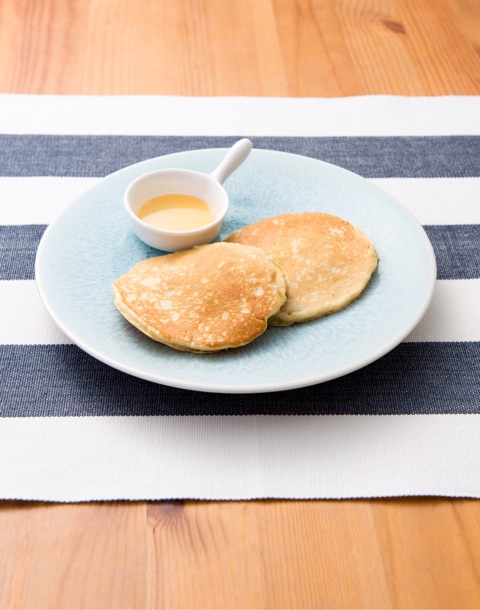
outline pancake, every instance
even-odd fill
[[[113,284],[114,302],[121,314],[138,329],[153,339],[179,350],[198,352],[212,352],[241,346],[249,343],[265,331],[268,318],[277,312],[286,300],[286,281],[283,273],[267,256],[263,249],[221,242],[171,254],[150,258],[137,264]]]
[[[270,258],[284,271],[288,284],[287,301],[277,313],[269,319],[269,324],[277,326],[287,326],[294,323],[310,321],[341,310],[358,298],[368,283],[377,265],[377,257],[373,242],[360,230],[345,220],[333,215],[313,212],[286,214],[266,219],[238,230],[227,238],[225,242],[254,246],[264,249]]]

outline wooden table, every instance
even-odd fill
[[[416,498],[348,501],[156,502],[64,505],[11,502],[0,503],[0,608],[480,608],[480,503],[475,500]],[[339,96],[388,93],[410,95],[480,94],[480,0],[1,0],[0,5],[0,89],[2,93],[240,95],[259,96]]]

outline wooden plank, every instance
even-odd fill
[[[351,501],[166,502],[151,503],[97,503],[69,505],[14,503],[2,503],[0,513],[0,608],[8,608],[360,608],[478,608],[480,604],[480,547],[477,540],[480,529],[480,509],[478,501],[428,498]]]
[[[480,502],[473,500],[454,500],[433,498],[393,499],[371,502],[375,532],[381,549],[386,578],[395,608],[480,608],[480,547],[478,534],[480,530]]]
[[[239,0],[226,4],[225,0],[159,0],[139,3],[134,0],[65,0],[59,3],[54,0],[21,1],[5,0],[0,5],[0,54],[4,59],[0,73],[1,91],[38,93],[119,94],[319,96],[329,96],[386,93],[410,95],[473,94],[480,92],[480,36],[478,24],[480,0],[357,0],[348,2],[316,0]]]
[[[0,506],[0,608],[145,608],[146,576],[145,563],[147,558],[145,504],[125,503],[72,505],[2,502]]]

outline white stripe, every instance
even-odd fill
[[[385,190],[402,202],[416,217],[423,224],[480,224],[480,178],[381,178],[368,181]],[[0,181],[0,224],[49,224],[64,209],[79,196],[99,182],[101,178],[41,177],[11,178],[2,177]]]
[[[262,498],[345,498],[420,495],[467,497],[480,497],[480,418],[469,415],[415,415],[411,416],[303,416],[185,417],[5,418],[0,421],[0,486],[2,498],[62,502],[129,499],[136,500],[173,498],[239,500]]]
[[[67,96],[2,94],[0,98],[2,113],[0,120],[0,133],[49,134],[198,135],[264,135],[285,136],[438,135],[463,135],[480,133],[480,105],[478,97],[462,96],[425,97],[371,96],[320,99],[316,98],[189,97],[161,96]]]
[[[382,188],[397,198],[412,212],[421,224],[480,224],[480,178],[382,178],[380,179],[369,179],[370,182]]]
[[[0,281],[0,344],[66,344],[72,342],[58,328],[46,310],[38,292],[35,281],[31,280],[17,280],[13,281]]]
[[[70,178],[50,177],[8,178],[2,177],[0,181],[0,224],[49,224],[64,209],[79,196],[99,181],[99,178]]]
[[[437,280],[431,305],[421,322],[406,339],[407,342],[460,341],[480,341],[480,278],[470,280]],[[18,280],[14,281],[0,281],[0,318],[3,322],[0,326],[0,344],[62,344],[71,342],[54,324],[39,297],[35,282],[31,280]]]
[[[480,279],[471,279],[469,280],[437,280],[435,285],[434,294],[430,306],[422,320],[406,339],[407,342],[458,341],[480,341]]]

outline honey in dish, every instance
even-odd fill
[[[138,217],[145,222],[161,229],[179,232],[194,230],[206,226],[215,220],[215,215],[211,207],[203,200],[195,196],[180,194],[167,194],[154,197],[146,201],[141,207],[138,213]]]

